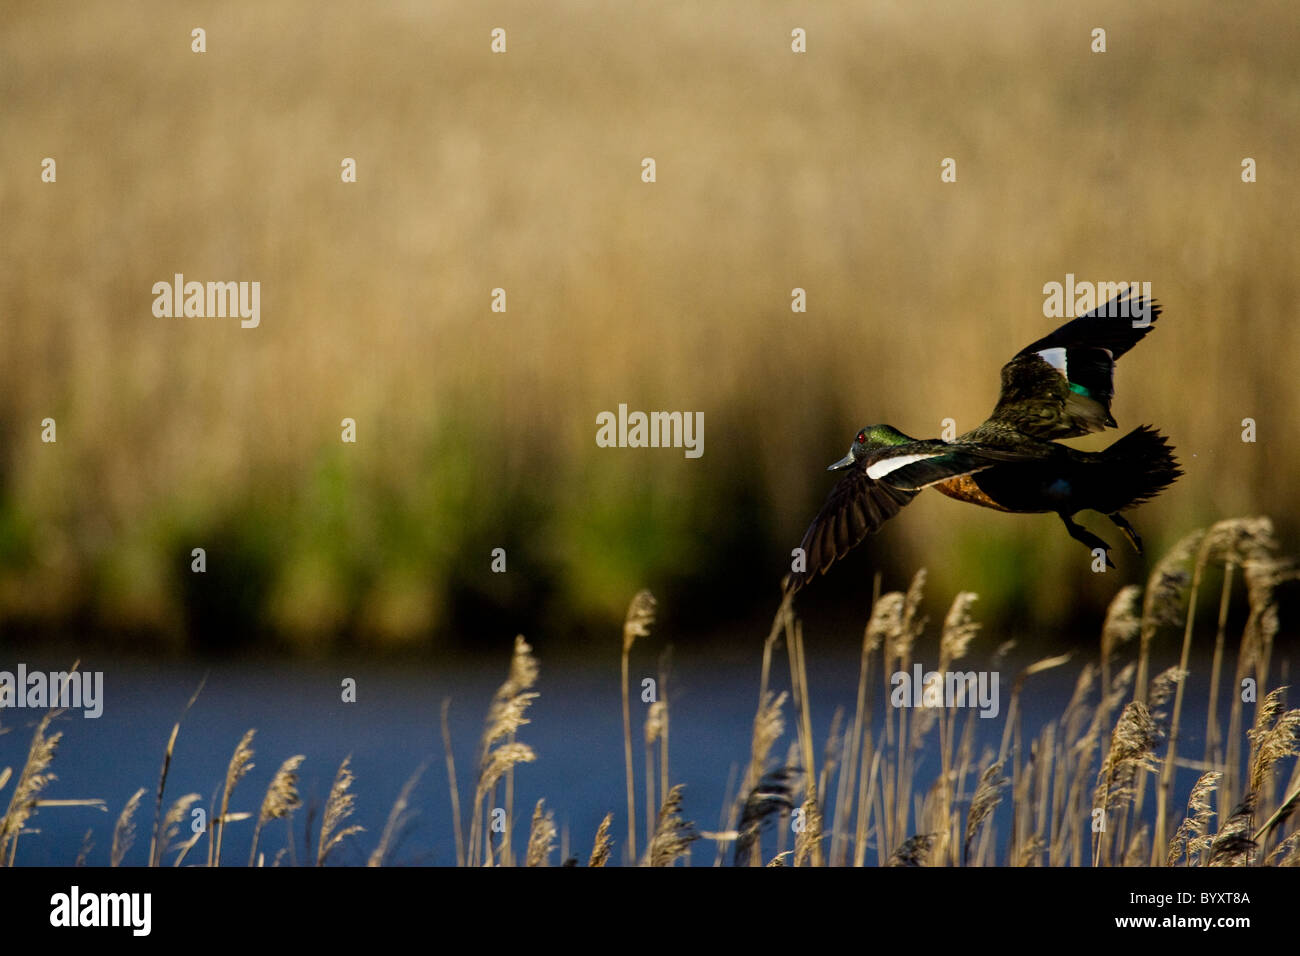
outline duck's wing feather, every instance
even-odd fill
[[[806,570],[789,574],[786,589],[797,590],[817,575],[821,574],[902,509],[925,487],[957,476],[977,472],[1002,462],[1030,460],[1041,455],[1037,448],[1015,449],[975,447],[936,441],[911,443],[859,462],[834,486],[826,502],[806,531],[800,544],[805,556]]]
[[[837,482],[825,503],[805,532],[800,545],[805,557],[806,571],[790,573],[784,584],[788,591],[796,591],[817,575],[825,573],[836,560],[843,557],[869,534],[876,531],[915,497],[918,491],[900,488],[869,478],[864,463],[859,463]]]
[[[989,421],[1007,425],[1025,435],[1050,440],[1083,435],[1116,425],[1109,407],[1114,394],[1113,377],[1115,361],[1150,332],[1161,312],[1159,304],[1124,291],[1103,305],[1075,319],[1021,350],[1001,369],[1001,395]]]
[[[949,448],[924,457],[894,459],[887,462],[889,469],[878,475],[878,480],[901,490],[919,491],[931,485],[957,477],[978,472],[1001,462],[1035,460],[1040,457],[1037,453],[1027,453],[1012,449],[982,448],[978,449],[949,446]]]

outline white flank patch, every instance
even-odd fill
[[[1052,366],[1068,378],[1066,356],[1066,350],[1063,346],[1039,351],[1037,354]]]
[[[867,477],[876,480],[904,466],[919,461],[940,457],[947,452],[933,452],[927,453],[900,456],[879,461],[867,467]]]

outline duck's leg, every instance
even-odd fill
[[[1107,515],[1107,516],[1124,534],[1133,548],[1139,555],[1143,553],[1141,538],[1136,531],[1126,519],[1117,512]]]
[[[1103,540],[1072,520],[1070,516],[1062,512],[1059,514],[1067,530],[1072,537],[1086,545],[1091,550],[1099,548],[1104,552],[1106,566],[1111,568],[1115,567],[1109,556],[1110,546]]]

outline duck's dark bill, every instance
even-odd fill
[[[827,467],[827,471],[833,471],[842,470],[849,467],[855,463],[851,452],[843,458]]]

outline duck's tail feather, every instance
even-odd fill
[[[1090,507],[1103,513],[1110,514],[1135,507],[1158,495],[1183,474],[1168,439],[1151,426],[1144,425],[1136,428],[1099,453],[1089,470],[1094,493]]]

